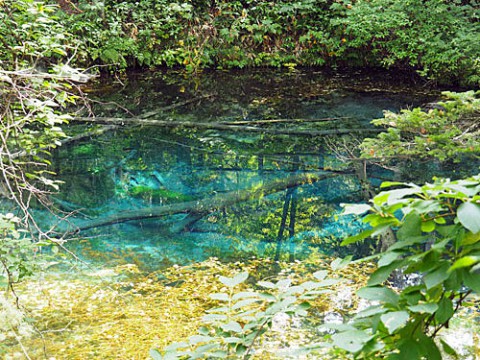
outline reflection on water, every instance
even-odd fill
[[[154,219],[142,219],[81,231],[79,240],[71,244],[85,259],[137,264],[154,268],[167,265],[201,260],[211,256],[230,259],[253,255],[274,257],[299,258],[315,247],[326,253],[339,252],[338,239],[358,230],[361,225],[360,221],[336,217],[340,203],[363,201],[360,185],[350,165],[343,163],[337,155],[353,149],[362,136],[357,133],[339,137],[309,136],[304,133],[336,129],[367,129],[371,120],[381,116],[384,109],[396,110],[428,102],[433,98],[403,79],[357,74],[329,75],[312,71],[288,73],[275,71],[205,73],[197,80],[169,72],[142,75],[132,74],[121,83],[99,84],[91,96],[102,102],[95,108],[97,116],[129,117],[157,111],[153,119],[202,123],[231,124],[267,129],[267,133],[237,128],[233,131],[218,128],[204,129],[152,126],[121,126],[100,136],[62,148],[56,152],[54,163],[58,177],[66,183],[54,201],[66,211],[78,211],[71,222],[79,227],[93,219],[114,217],[123,212],[197,201],[222,194],[227,198],[244,189],[259,189],[278,179],[287,179],[295,174],[323,171],[345,171],[343,175],[268,194],[264,198],[218,207],[214,204],[204,213],[182,211]],[[401,163],[396,172],[374,167],[367,169],[374,186],[387,179],[424,181],[443,171],[442,164]],[[284,135],[284,129],[301,131],[304,135]],[[70,131],[85,131],[85,127],[79,128],[72,127]]]

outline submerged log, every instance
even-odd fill
[[[216,122],[201,122],[183,121],[148,119],[136,117],[129,118],[107,117],[78,117],[73,120],[84,122],[91,122],[101,124],[110,124],[123,126],[128,124],[133,125],[158,126],[166,127],[185,128],[192,128],[209,129],[240,132],[254,132],[281,135],[317,136],[370,132],[377,133],[384,130],[371,128],[351,129],[345,128],[337,129],[315,130],[280,129],[273,129],[250,126],[242,126]]]
[[[275,119],[255,120],[237,121],[221,122],[222,124],[231,125],[261,125],[268,124],[285,123],[289,124],[293,123],[316,122],[325,122],[336,121],[340,120],[351,119],[351,117],[329,117],[325,118],[316,118],[312,119],[310,118],[280,119]]]
[[[118,129],[120,124],[108,124],[100,128],[89,131],[70,137],[60,140],[59,144],[64,145],[90,138],[95,136],[99,136],[109,131],[112,131]],[[198,96],[187,100],[162,107],[154,111],[151,111],[140,115],[138,119],[145,119],[152,116],[159,115],[164,112],[188,105],[192,103],[202,101],[200,100],[211,98],[215,96],[215,94],[206,94],[204,95]],[[8,154],[0,154],[0,155],[4,156],[8,155],[10,159],[14,160],[18,158],[28,156],[29,154],[27,151],[23,150]],[[49,150],[59,145],[49,146],[42,148],[42,150]],[[79,119],[80,118],[75,118],[71,121]]]
[[[325,179],[342,175],[350,175],[350,173],[338,172],[317,172],[319,173],[300,174],[273,181],[263,185],[247,189],[232,191],[199,200],[190,201],[140,209],[123,211],[106,217],[94,219],[86,222],[78,226],[76,231],[91,229],[129,221],[159,218],[168,215],[183,213],[201,215],[205,215],[211,212],[239,202],[261,198],[265,196],[279,191],[309,183],[313,183]]]

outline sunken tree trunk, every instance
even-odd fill
[[[241,202],[254,199],[258,199],[270,194],[283,190],[318,181],[336,176],[348,174],[340,172],[318,172],[320,173],[298,174],[282,179],[273,181],[260,186],[248,189],[238,190],[216,195],[209,198],[172,204],[161,206],[150,207],[119,212],[115,214],[91,220],[78,225],[74,231],[78,231],[131,221],[158,218],[168,215],[183,213],[198,217],[228,206]]]

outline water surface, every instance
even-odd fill
[[[116,215],[123,212],[205,199],[218,195],[232,196],[237,191],[260,188],[273,181],[301,174],[343,170],[343,175],[272,193],[260,199],[245,201],[218,208],[212,207],[209,212],[196,217],[182,212],[155,219],[137,220],[81,231],[71,246],[86,260],[119,263],[133,263],[153,268],[202,260],[211,256],[232,260],[253,255],[297,259],[315,249],[328,254],[343,252],[338,245],[340,239],[359,230],[362,223],[351,218],[337,217],[341,203],[364,201],[359,181],[351,166],[343,161],[344,156],[355,154],[355,146],[365,136],[372,136],[370,121],[382,116],[382,111],[419,106],[435,99],[438,93],[426,90],[409,79],[389,74],[339,73],[329,74],[311,70],[299,71],[255,70],[257,71],[209,72],[196,77],[170,71],[128,75],[119,82],[101,82],[91,89],[90,97],[98,101],[93,110],[98,117],[129,117],[158,112],[150,118],[165,121],[210,124],[235,124],[256,129],[229,129],[127,125],[61,148],[55,153],[54,166],[59,178],[66,183],[54,201],[66,211],[77,211],[70,220],[73,228],[94,219]],[[395,171],[369,166],[368,175],[373,186],[390,179],[420,182],[431,179],[432,174],[451,173],[452,167],[435,162],[402,162]],[[314,136],[323,130],[366,129],[349,135]],[[70,131],[86,131],[94,125],[71,126]]]

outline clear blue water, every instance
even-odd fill
[[[290,73],[270,70],[204,73],[199,79],[172,72],[131,74],[119,83],[105,82],[97,84],[90,96],[100,102],[93,108],[97,116],[128,117],[158,110],[170,105],[198,99],[185,105],[163,111],[155,118],[206,123],[211,122],[236,122],[247,126],[249,121],[283,119],[305,119],[311,121],[281,122],[250,125],[268,129],[270,133],[208,129],[121,126],[116,130],[59,149],[54,155],[54,164],[58,179],[66,181],[60,193],[55,196],[56,204],[65,211],[75,210],[76,214],[69,219],[73,228],[94,219],[103,218],[127,211],[208,198],[218,194],[231,194],[238,190],[254,188],[277,179],[284,179],[295,174],[329,170],[349,171],[332,149],[333,144],[343,143],[350,149],[367,134],[334,137],[274,134],[289,129],[312,132],[329,129],[370,128],[369,121],[382,116],[383,109],[395,110],[424,104],[437,96],[402,78],[394,78],[388,74],[328,74],[312,71]],[[118,263],[133,263],[150,268],[200,261],[211,256],[231,260],[254,255],[273,257],[278,253],[282,259],[303,258],[314,248],[328,254],[347,251],[337,245],[342,238],[360,229],[360,221],[350,218],[338,217],[340,203],[364,201],[358,179],[353,175],[344,175],[298,187],[287,196],[287,190],[279,191],[260,199],[238,203],[211,211],[184,229],[178,226],[187,215],[183,213],[165,216],[157,219],[137,220],[81,231],[69,245],[85,260]],[[421,163],[400,163],[398,172],[372,167],[367,170],[373,186],[387,179],[423,181],[431,179],[432,174],[469,171],[433,162]],[[286,199],[290,196],[296,199],[288,203],[284,232],[279,236]],[[83,125],[70,127],[69,131],[86,131]],[[288,229],[294,211],[294,229]],[[312,121],[312,119],[337,118],[330,121]]]

